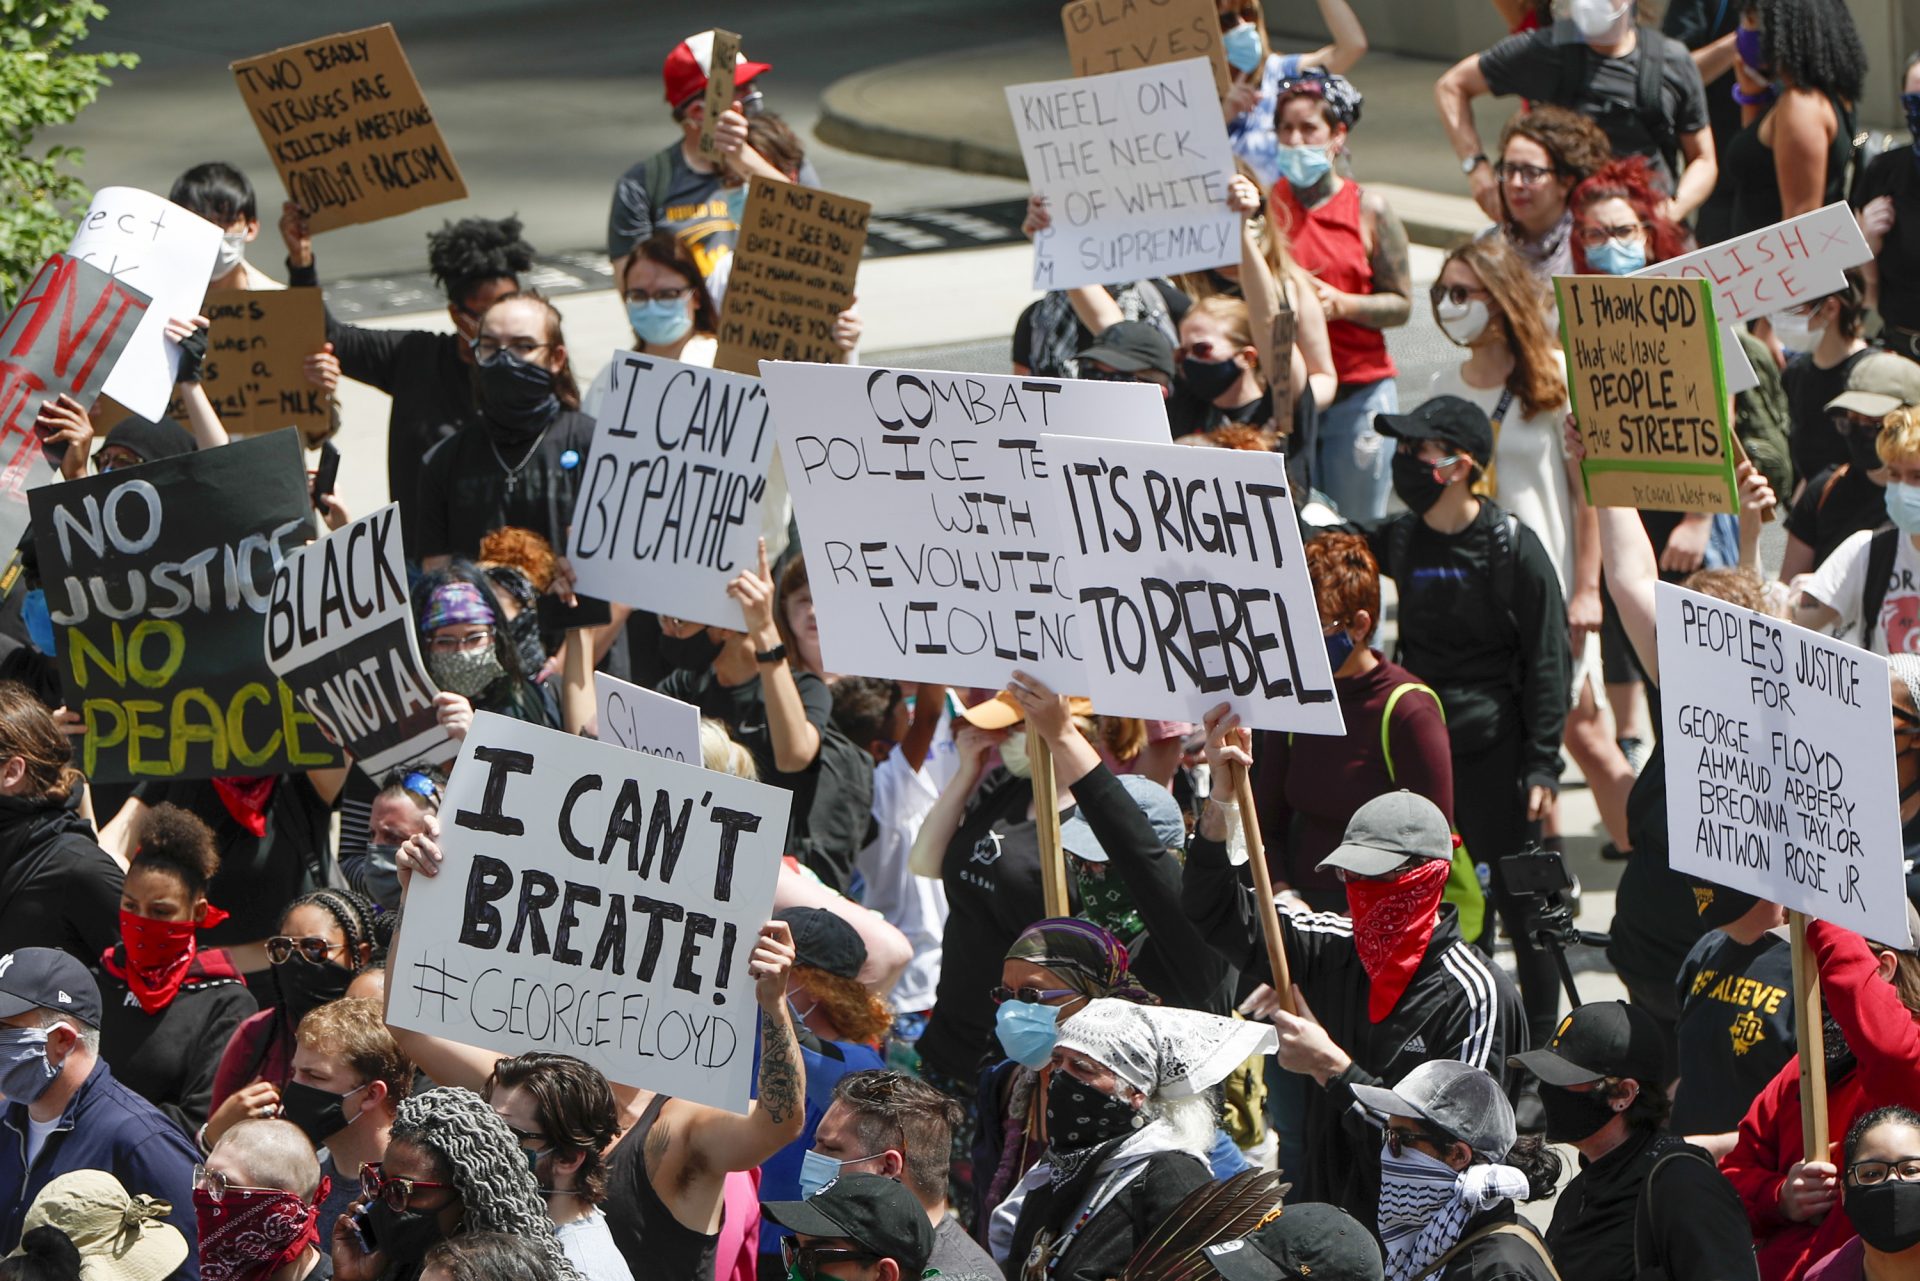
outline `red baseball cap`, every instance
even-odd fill
[[[705,92],[708,80],[707,69],[711,59],[714,35],[712,29],[684,39],[669,52],[663,65],[663,77],[666,102],[676,107]],[[735,86],[743,86],[760,74],[771,69],[771,64],[750,61],[740,54],[736,61]]]

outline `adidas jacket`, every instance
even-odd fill
[[[1517,989],[1502,970],[1460,937],[1455,907],[1444,903],[1427,950],[1398,1003],[1380,1024],[1370,1022],[1367,1011],[1370,984],[1353,943],[1351,921],[1335,913],[1280,914],[1291,977],[1332,1038],[1354,1061],[1323,1088],[1310,1090],[1304,1135],[1305,1169],[1288,1172],[1295,1184],[1294,1199],[1334,1203],[1367,1225],[1374,1222],[1381,1134],[1351,1093],[1353,1084],[1395,1084],[1420,1062],[1451,1057],[1483,1068],[1510,1086],[1506,1057],[1526,1050],[1526,1024]],[[1190,848],[1183,889],[1183,908],[1221,955],[1245,974],[1264,974],[1267,967],[1247,874],[1230,864],[1224,844],[1196,836]]]

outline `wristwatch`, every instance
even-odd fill
[[[1463,174],[1470,175],[1481,163],[1489,163],[1489,157],[1483,152],[1479,152],[1461,161],[1461,170]]]
[[[756,664],[765,665],[781,662],[787,658],[787,646],[782,643],[769,650],[755,652]]]

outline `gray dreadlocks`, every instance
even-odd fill
[[[584,1281],[565,1256],[536,1183],[512,1131],[477,1094],[462,1088],[442,1087],[409,1097],[399,1105],[391,1130],[391,1140],[408,1142],[431,1153],[461,1195],[465,1216],[463,1232],[497,1232],[516,1236],[538,1249],[548,1261],[558,1281]]]

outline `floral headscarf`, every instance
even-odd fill
[[[1090,999],[1111,997],[1142,1004],[1158,1005],[1160,1000],[1138,985],[1129,969],[1129,954],[1125,945],[1110,932],[1084,920],[1072,918],[1054,918],[1037,922],[1022,932],[1005,954],[1005,960],[1029,962],[1055,973],[1069,987]]]

